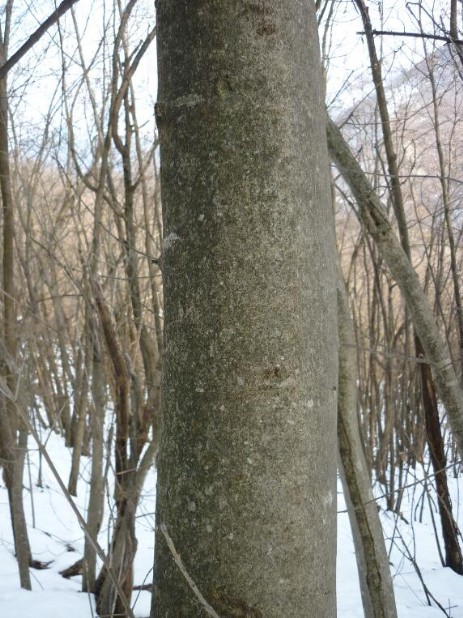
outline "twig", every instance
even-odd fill
[[[433,478],[439,474],[455,466],[455,462],[454,462],[431,474],[427,474],[426,478],[420,479],[417,480],[393,491],[394,494],[420,485],[425,485],[427,481]],[[362,503],[362,505],[369,504],[373,502],[378,502],[383,499],[388,495],[386,493],[382,493],[382,494],[372,498],[372,499]],[[338,514],[348,513],[348,508],[342,510],[338,510],[337,513]],[[456,464],[460,464],[463,462],[461,460],[457,460]],[[361,507],[355,507],[356,509]]]
[[[463,40],[457,39],[450,36],[435,35],[431,34],[397,31],[391,31],[377,30],[373,29],[371,33],[375,36],[386,36],[408,37],[434,40],[441,41],[448,43],[453,43],[457,45],[463,45]],[[356,33],[362,35],[366,33],[364,31]]]
[[[411,553],[399,529],[397,528],[398,535],[401,541],[404,548],[405,554],[408,559],[414,568],[422,586],[429,606],[431,606],[431,599],[436,604],[438,608],[442,611],[447,618],[451,618],[450,615],[431,592],[424,580],[423,576],[419,567],[415,559]]]
[[[160,529],[165,538],[167,544],[170,550],[174,560],[179,569],[185,578],[190,587],[198,599],[209,615],[213,618],[221,618],[208,603],[199,590],[196,584],[188,573],[182,560],[176,549],[172,539],[168,533],[166,525],[162,522]]]

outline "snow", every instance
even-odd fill
[[[405,483],[406,487],[399,515],[382,510],[380,514],[389,557],[399,618],[435,618],[445,615],[432,597],[439,603],[451,618],[463,618],[463,589],[461,577],[448,568],[443,568],[440,561],[433,527],[432,514],[438,528],[440,523],[435,501],[428,501],[424,483],[425,473],[418,466],[416,470],[410,469]],[[363,614],[361,604],[354,549],[345,503],[339,485],[338,498],[338,545],[337,568],[338,616],[344,618],[362,618]],[[453,500],[454,516],[462,528],[462,515],[460,506],[463,502],[459,490],[462,477],[454,478],[449,470],[449,485]],[[420,573],[426,587],[431,595],[431,606],[429,606],[425,591],[413,563],[417,564]],[[380,498],[377,505],[384,506],[384,502]],[[421,511],[423,499],[424,505]]]
[[[53,561],[46,570],[31,570],[33,591],[28,593],[19,587],[16,561],[14,557],[7,494],[4,485],[0,486],[0,617],[8,618],[95,618],[93,597],[81,591],[81,576],[65,579],[58,572],[71,565],[82,556],[84,544],[83,534],[69,505],[44,461],[40,464],[38,451],[32,444],[26,470],[24,499],[29,525],[30,540],[34,558],[44,562]],[[463,587],[461,577],[441,566],[435,540],[431,509],[435,509],[435,502],[429,501],[424,493],[424,471],[410,469],[399,516],[380,510],[390,560],[399,618],[435,618],[445,615],[433,599],[428,606],[425,592],[410,557],[416,560],[425,586],[451,618],[463,618]],[[338,618],[363,618],[354,549],[340,483],[338,490],[338,563],[337,574]],[[137,534],[139,543],[135,564],[135,585],[151,582],[154,544],[154,509],[156,476],[153,468],[147,479],[137,518]],[[53,433],[47,436],[47,449],[66,484],[70,468],[71,452],[64,445],[61,437]],[[84,516],[88,497],[89,459],[83,458],[76,502]],[[132,602],[136,618],[148,618],[150,609],[150,594],[145,591],[134,591]],[[459,491],[460,479],[449,474],[455,514],[462,528],[462,508],[457,508],[463,501]],[[108,489],[105,523],[99,537],[100,544],[106,549],[111,530],[108,515],[111,496]],[[42,487],[38,485],[41,464]],[[439,525],[438,514],[434,512],[435,522]],[[385,504],[380,497],[378,504],[382,508]]]

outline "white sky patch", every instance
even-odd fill
[[[33,157],[40,145],[45,126],[49,127],[49,137],[55,148],[55,156],[61,152],[67,133],[63,102],[63,84],[68,104],[73,106],[74,114],[73,126],[77,143],[81,152],[90,151],[95,144],[96,136],[93,113],[87,88],[82,86],[83,71],[78,50],[76,31],[70,10],[42,38],[12,70],[9,75],[9,96],[22,155]],[[78,28],[82,41],[82,51],[90,85],[101,113],[108,101],[109,75],[111,65],[115,30],[119,24],[119,16],[114,17],[113,8],[117,3],[106,0],[80,0],[74,7]],[[153,143],[155,133],[154,108],[157,92],[156,45],[155,39],[142,59],[133,79],[133,84],[136,96],[137,115],[143,141]],[[15,1],[9,55],[13,54],[38,26],[52,13],[56,6],[55,0]],[[154,4],[153,0],[139,0],[132,13],[127,33],[130,54],[137,50],[155,23]],[[59,53],[63,42],[64,54]],[[65,78],[63,82],[63,65]]]
[[[343,108],[351,108],[359,101],[373,93],[373,88],[366,45],[361,18],[352,0],[332,0],[336,2],[332,24],[326,35],[324,49],[329,57],[327,64],[327,102],[334,117]],[[414,33],[420,33],[420,26],[426,34],[435,34],[436,25],[448,30],[448,12],[449,2],[445,0],[422,0],[414,3],[403,0],[368,0],[367,4],[372,25],[375,30]],[[382,62],[383,77],[387,80],[392,80],[424,58],[423,39],[417,38],[384,35],[375,37],[377,52]],[[324,32],[324,24],[321,25],[320,36],[323,48]],[[437,23],[433,24],[432,15]],[[440,30],[437,34],[446,34]],[[437,46],[443,46],[441,41]]]

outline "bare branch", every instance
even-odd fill
[[[21,47],[0,67],[0,79],[4,79],[8,73],[22,58],[40,39],[52,25],[56,23],[65,12],[78,2],[78,0],[63,0],[59,7],[41,24]]]
[[[451,36],[436,35],[423,33],[418,33],[397,31],[393,31],[377,30],[373,29],[371,33],[375,36],[393,36],[408,37],[426,39],[441,41],[448,43],[452,43],[458,45],[463,45],[463,40],[454,38]],[[361,31],[356,34],[363,35],[367,34],[363,31]]]
[[[220,617],[202,595],[197,586],[187,571],[180,556],[177,551],[164,523],[161,523],[160,529],[165,538],[167,544],[171,552],[175,562],[195,595],[207,612],[212,618],[220,618]]]

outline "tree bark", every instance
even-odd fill
[[[335,248],[323,111],[324,94],[313,3],[294,0],[283,3],[272,0],[223,0],[217,3],[174,3],[158,0],[159,101],[156,108],[161,147],[161,176],[165,217],[163,263],[165,282],[165,350],[163,388],[163,432],[159,459],[155,564],[156,591],[151,614],[159,618],[204,616],[211,612],[187,583],[185,572],[220,617],[335,617],[335,506],[337,349]],[[167,531],[184,564],[183,574],[161,530]]]

